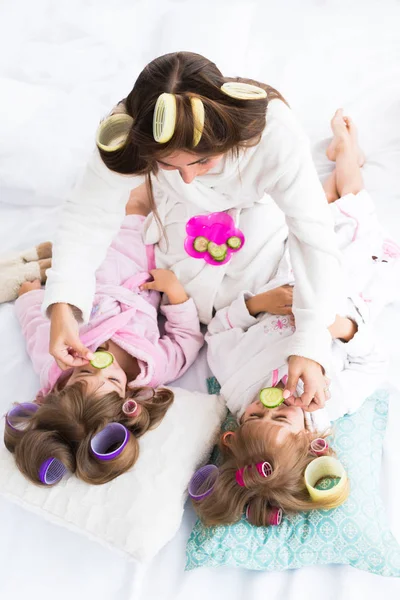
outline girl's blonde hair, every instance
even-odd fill
[[[304,473],[308,464],[316,458],[310,449],[310,443],[317,438],[326,437],[326,434],[303,431],[297,434],[289,432],[282,443],[277,440],[280,430],[276,425],[253,422],[245,422],[231,435],[222,437],[220,443],[222,462],[212,493],[201,500],[193,503],[196,511],[206,525],[220,525],[231,524],[239,521],[247,508],[247,518],[250,523],[259,526],[269,526],[273,508],[277,507],[288,513],[324,508],[333,508],[341,504],[347,499],[349,492],[348,483],[339,498],[318,501],[312,501],[305,484]],[[272,467],[272,475],[264,477],[255,469],[247,466],[268,461]],[[243,476],[244,488],[237,483],[236,472],[244,467]],[[328,448],[325,455],[334,455],[333,449]]]
[[[69,386],[56,385],[51,392],[40,400],[39,409],[33,413],[23,430],[15,430],[6,423],[4,437],[5,445],[15,456],[16,463],[21,472],[32,482],[40,485],[39,470],[44,461],[50,457],[60,460],[68,470],[87,482],[93,484],[103,484],[124,473],[134,465],[139,455],[139,444],[137,438],[158,425],[173,401],[173,392],[163,388],[155,390],[150,400],[141,399],[149,388],[137,388],[129,392],[124,400],[115,392],[100,397],[87,393],[85,384],[80,381]],[[108,424],[113,422],[123,423],[131,433],[128,443],[121,454],[112,460],[102,461],[95,457],[91,451],[90,445],[92,438]],[[122,407],[126,399],[135,399],[139,408],[134,416],[124,414]]]

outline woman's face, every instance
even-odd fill
[[[264,406],[259,399],[258,399],[248,406],[241,419],[241,423],[247,422],[264,423],[269,425],[273,425],[280,428],[279,439],[282,443],[289,432],[296,434],[304,430],[305,426],[304,414],[303,410],[299,407],[282,404],[278,407],[274,409],[269,409]]]
[[[223,155],[222,154],[210,157],[211,156],[205,157],[197,154],[181,151],[172,153],[172,154],[157,162],[159,167],[164,170],[179,170],[180,176],[186,184],[190,184],[197,177],[205,174],[219,163]]]

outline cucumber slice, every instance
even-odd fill
[[[196,237],[193,243],[193,245],[194,249],[198,252],[204,252],[206,251],[209,244],[209,240],[203,236],[199,236],[197,237]]]
[[[241,247],[242,243],[240,238],[236,236],[231,236],[233,237],[228,238],[227,242],[226,242],[229,247],[233,249],[238,249]]]
[[[263,388],[260,392],[259,397],[262,404],[266,407],[270,409],[276,408],[281,405],[284,401],[283,394],[283,390],[279,388],[269,387],[271,388]]]
[[[110,353],[106,351],[97,351],[94,353],[94,357],[90,362],[90,364],[94,367],[98,369],[103,369],[109,366],[113,363],[114,359],[113,355]]]
[[[209,242],[207,249],[208,252],[214,260],[218,261],[222,261],[226,258],[227,250],[227,245],[225,244],[218,245],[213,242]]]

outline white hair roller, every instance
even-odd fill
[[[221,91],[227,95],[233,98],[241,100],[256,100],[263,99],[267,98],[267,94],[265,90],[257,86],[250,84],[239,82],[226,82],[221,87]]]
[[[326,500],[332,502],[340,498],[347,483],[347,474],[342,464],[336,458],[329,456],[322,456],[309,463],[305,471],[304,477],[306,486],[313,501],[319,501]],[[332,489],[318,489],[315,487],[321,479],[326,477],[335,478],[340,478],[340,480]]]
[[[156,142],[161,143],[166,143],[171,139],[175,131],[176,119],[176,99],[174,95],[169,93],[163,93],[158,98],[155,106],[153,118],[153,136]]]
[[[193,142],[193,146],[196,147],[201,139],[204,127],[205,114],[204,107],[203,103],[200,98],[192,97],[190,100],[193,114],[194,126]]]
[[[119,113],[110,116],[100,123],[97,132],[96,139],[96,143],[99,148],[106,152],[113,152],[122,148],[125,144],[133,124],[133,119],[130,115]]]

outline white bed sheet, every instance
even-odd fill
[[[278,87],[302,119],[314,144],[329,135],[329,118],[336,107],[343,105],[361,127],[360,137],[367,156],[365,184],[375,197],[382,222],[400,239],[400,40],[400,6],[394,0],[358,2],[287,1],[216,1],[172,0],[163,2],[87,0],[34,0],[8,0],[0,9],[0,86],[0,253],[51,238],[62,201],[77,176],[91,147],[95,125],[113,103],[124,96],[142,66],[154,56],[178,49],[192,49],[212,58],[226,74],[254,76]],[[378,595],[391,600],[400,597],[400,580],[380,578],[348,567],[326,566],[281,573],[257,573],[231,569],[184,571],[185,544],[195,517],[188,506],[180,531],[151,564],[141,567],[77,534],[51,524],[4,500],[0,500],[0,598],[39,599],[153,600],[241,599],[304,600],[317,591],[329,600],[345,600],[356,597],[374,600]],[[4,412],[11,401],[29,399],[37,387],[11,305],[0,306],[0,411]],[[393,392],[382,469],[382,488],[391,529],[400,542],[398,424],[400,420],[400,393]],[[400,306],[393,305],[381,318],[376,328],[391,357],[390,384],[399,387],[400,357],[397,349],[400,332]],[[186,386],[203,390],[208,371],[203,357],[185,377]],[[315,159],[322,177],[332,168],[323,155],[323,143],[316,146]]]

